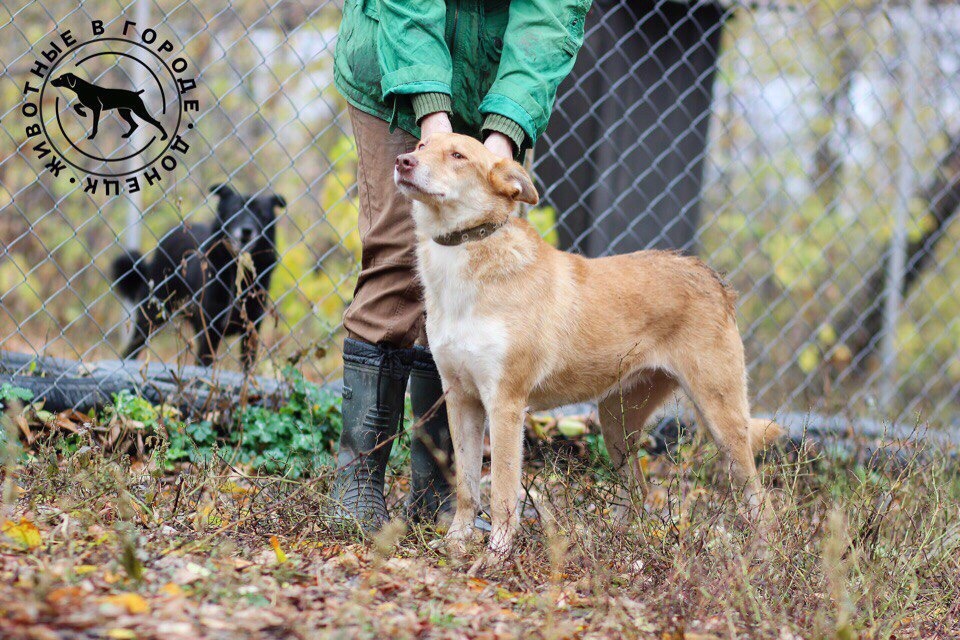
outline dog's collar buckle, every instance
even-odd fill
[[[498,222],[488,222],[473,227],[444,234],[434,237],[433,241],[443,246],[457,246],[465,243],[471,241],[481,240],[487,238],[500,228],[506,225],[508,218]]]

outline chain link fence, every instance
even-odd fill
[[[706,2],[596,0],[587,20],[587,38],[574,72],[560,88],[551,126],[532,158],[543,202],[528,215],[551,243],[594,256],[654,247],[695,252],[735,284],[756,404],[768,413],[789,410],[952,423],[960,412],[960,303],[958,299],[960,226],[953,223],[960,195],[960,5],[917,1],[729,4]],[[332,62],[341,10],[339,2],[239,1],[222,5],[159,0],[64,2],[6,2],[0,15],[0,46],[4,68],[0,173],[0,351],[92,361],[118,359],[131,317],[112,284],[110,263],[125,250],[149,251],[176,225],[208,223],[216,213],[209,186],[227,182],[244,194],[281,194],[287,203],[275,226],[279,261],[270,284],[270,312],[260,329],[259,375],[275,378],[288,360],[298,359],[307,377],[322,382],[338,377],[342,313],[352,297],[358,262],[356,155],[343,100],[333,86]],[[127,20],[137,23],[127,34],[146,43],[149,29],[185,62],[198,108],[191,116],[188,150],[158,183],[108,194],[54,174],[34,150],[24,88],[41,57],[66,29],[79,38],[100,20],[105,35],[121,32]],[[153,337],[141,359],[181,366],[194,364],[191,329],[171,322]],[[146,88],[152,73],[114,58],[100,75]],[[217,364],[225,369],[240,369],[239,340],[226,340]],[[60,120],[54,91],[44,93],[39,118],[49,127]],[[103,111],[101,128],[123,133],[123,115]],[[157,133],[143,123],[131,142]],[[90,124],[79,114],[60,128]],[[101,149],[105,158],[122,148]]]

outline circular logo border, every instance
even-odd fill
[[[48,134],[44,114],[44,97],[48,84],[54,73],[69,56],[72,52],[89,45],[109,41],[115,41],[133,45],[145,50],[161,63],[173,81],[173,86],[177,87],[177,79],[171,68],[162,57],[145,45],[128,39],[114,36],[113,37],[95,38],[77,44],[69,49],[55,62],[46,76],[40,90],[39,105],[39,118],[43,133],[45,138],[64,161],[74,168],[83,173],[105,178],[117,178],[137,173],[149,167],[159,160],[171,146],[180,129],[183,113],[183,99],[180,91],[176,92],[178,101],[177,116],[177,121],[172,133],[168,134],[167,143],[161,151],[143,165],[129,171],[105,173],[86,169],[72,162],[57,145]]]

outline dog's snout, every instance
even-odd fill
[[[249,243],[253,236],[254,230],[249,227],[243,227],[240,229],[239,238],[241,243],[245,244]]]
[[[415,168],[418,164],[418,160],[410,153],[398,155],[396,162],[396,168],[402,172],[407,172]]]

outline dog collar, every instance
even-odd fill
[[[469,241],[481,240],[491,235],[500,228],[507,224],[508,219],[504,219],[503,221],[494,223],[490,222],[484,223],[467,229],[454,231],[449,233],[434,237],[433,241],[443,246],[457,246]]]

